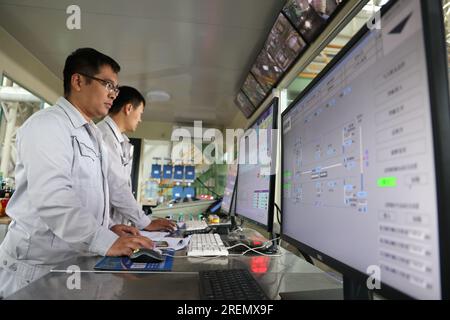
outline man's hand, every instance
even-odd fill
[[[154,219],[148,226],[144,228],[144,230],[151,231],[174,231],[176,227],[176,223],[174,221],[166,219]]]
[[[110,229],[119,236],[125,236],[130,235],[139,236],[140,234],[138,229],[134,227],[121,224],[117,224],[119,225],[115,225],[112,227]]]
[[[119,237],[109,249],[105,256],[127,256],[131,255],[134,250],[137,249],[144,248],[153,249],[154,245],[152,241],[146,237],[140,236],[132,236],[128,235]]]

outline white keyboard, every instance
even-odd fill
[[[205,234],[193,234],[188,247],[187,256],[228,256],[228,251],[225,246],[220,237],[219,234],[214,234],[209,233]]]
[[[202,230],[208,228],[208,224],[203,220],[187,220],[189,221],[185,221],[185,225],[186,231]]]

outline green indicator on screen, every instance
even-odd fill
[[[284,177],[287,178],[293,177],[292,176],[292,172],[288,171],[285,171],[284,173]]]
[[[383,177],[385,178],[380,178],[378,181],[378,186],[382,188],[395,187],[397,186],[397,178],[395,177]]]
[[[284,189],[290,189],[291,187],[291,183],[288,183],[284,184]]]

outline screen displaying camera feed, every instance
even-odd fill
[[[343,1],[344,0],[289,0],[283,9],[283,11],[295,26],[303,37],[308,43],[312,43],[317,37],[332,14]]]
[[[306,47],[306,43],[304,41],[283,14],[280,14],[273,27],[265,44],[265,48],[269,54],[283,71],[286,71],[294,61],[302,50]]]
[[[251,117],[252,115],[256,110],[255,108],[250,101],[242,91],[237,94],[235,102],[238,107],[247,119]]]
[[[242,89],[252,103],[257,108],[265,98],[266,94],[263,89],[256,80],[252,74],[248,74],[248,75]]]
[[[277,65],[272,57],[268,53],[264,48],[259,55],[251,70],[251,71],[265,92],[269,92],[280,78],[283,74],[283,70]]]

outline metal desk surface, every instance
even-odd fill
[[[12,300],[21,299],[69,299],[74,300],[83,299],[92,300],[97,299],[101,300],[106,299],[192,300],[199,299],[199,284],[198,270],[246,268],[250,271],[269,297],[274,300],[280,299],[279,292],[286,292],[334,289],[343,287],[340,283],[327,274],[291,253],[281,247],[280,251],[282,255],[278,257],[254,256],[234,256],[215,258],[199,258],[187,257],[175,258],[172,272],[156,272],[140,273],[136,272],[124,273],[94,272],[93,267],[98,261],[100,257],[80,257],[61,265],[57,270],[65,270],[72,265],[79,266],[82,272],[80,279],[80,289],[68,290],[67,283],[71,274],[63,272],[53,272],[36,281],[8,298]],[[177,256],[185,255],[183,251],[178,251]]]

